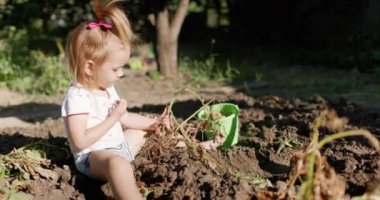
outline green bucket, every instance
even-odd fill
[[[219,148],[230,148],[238,142],[239,128],[239,118],[238,120],[239,109],[237,105],[230,103],[221,103],[212,105],[207,108],[200,111],[197,116],[200,121],[210,120],[210,114],[216,112],[221,114],[220,118],[215,119],[216,124],[217,128],[226,138],[223,144],[220,145]],[[206,131],[206,138],[211,139],[213,138],[213,133],[208,132],[208,135]]]

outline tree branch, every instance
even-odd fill
[[[189,0],[180,0],[179,4],[172,21],[170,29],[172,39],[176,40],[178,39],[181,28],[187,13],[189,4]]]
[[[170,37],[169,27],[170,29],[169,20],[169,13],[167,9],[168,8],[165,8],[157,14],[156,19],[156,27],[158,35],[158,39],[169,39],[167,38]]]

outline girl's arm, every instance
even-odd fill
[[[156,118],[152,118],[144,116],[141,115],[136,113],[132,113],[128,112],[129,113],[125,113],[120,119],[120,123],[122,124],[123,128],[133,129],[146,130],[150,128],[151,126],[157,122]]]
[[[123,128],[137,129],[142,130],[153,130],[151,129],[156,127],[154,126],[160,124],[164,125],[167,130],[172,130],[172,127],[170,119],[170,115],[167,109],[166,107],[160,117],[156,118],[152,118],[140,115],[140,114],[126,112],[120,119],[120,123],[122,124]]]
[[[87,129],[88,114],[81,114],[71,115],[67,117],[67,123],[69,131],[69,136],[73,144],[76,149],[81,150],[86,148],[93,144],[97,141],[112,128],[117,121],[125,114],[126,110],[126,104],[125,100],[121,100],[117,106],[112,112],[104,121],[93,127]]]

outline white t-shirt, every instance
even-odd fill
[[[114,87],[113,86],[106,89],[108,96],[104,96],[94,93],[77,83],[73,83],[68,89],[65,96],[62,106],[62,117],[66,117],[70,115],[88,113],[87,128],[95,126],[105,120],[109,113],[116,100],[120,99]],[[123,131],[120,122],[116,122],[114,126],[104,135],[96,142],[90,146],[80,151],[72,145],[72,141],[68,138],[71,150],[75,159],[84,154],[91,152],[91,151],[103,149],[116,146],[121,144],[125,140]],[[67,124],[67,120],[64,119],[65,125],[65,131],[68,135],[69,131]]]

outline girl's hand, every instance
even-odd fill
[[[156,121],[146,130],[149,132],[158,135],[164,134],[165,131],[167,131],[171,132],[173,129],[171,123],[171,112],[170,114],[167,108],[165,108],[165,109],[161,115],[161,116],[155,119],[154,121]]]
[[[168,131],[172,131],[172,128],[170,118],[170,114],[167,108],[165,108],[165,109],[159,118],[159,122],[160,120],[162,124]]]
[[[124,99],[120,99],[115,102],[114,108],[111,112],[110,115],[115,116],[119,119],[121,117],[127,112],[127,101]]]

